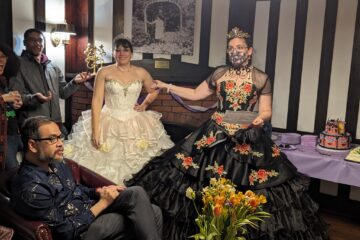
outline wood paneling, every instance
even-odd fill
[[[13,45],[13,41],[12,20],[12,1],[10,0],[1,0],[0,3],[0,33],[1,31],[0,38],[0,42],[4,42],[9,45],[7,46],[11,46]]]
[[[93,0],[65,0],[65,18],[68,23],[75,25],[77,35],[70,38],[70,44],[66,46],[65,59],[65,73],[74,73],[87,70],[85,60],[85,56],[84,51],[86,48],[88,43],[93,41],[93,25],[89,24],[93,24],[94,14],[92,7],[93,7]],[[90,35],[92,38],[91,40]]]
[[[35,0],[34,5],[35,26],[35,28],[40,30],[42,31],[46,31],[46,27],[45,4],[45,0]]]
[[[122,33],[124,33],[124,0],[114,0],[113,3],[113,38]]]
[[[66,46],[65,57],[65,71],[67,75],[73,77],[73,74],[68,73],[76,73],[84,71],[88,71],[86,66],[84,50],[86,49],[88,43],[93,43],[94,41],[93,27],[94,21],[94,0],[65,0],[65,18],[69,24],[74,24],[76,31],[77,35],[70,38],[70,44]],[[72,123],[72,98],[66,99],[65,111],[65,126],[70,130]]]

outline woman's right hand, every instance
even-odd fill
[[[98,132],[93,131],[91,141],[92,145],[97,149],[99,149],[101,145],[100,142],[100,133]]]
[[[159,80],[155,80],[152,82],[154,82],[152,86],[153,89],[166,89],[168,86],[168,84],[163,82]]]
[[[2,97],[6,103],[7,102],[12,103],[22,101],[21,95],[20,95],[18,91],[13,91],[2,95]]]

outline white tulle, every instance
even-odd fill
[[[133,109],[136,103],[142,88],[142,82],[137,81],[127,85],[122,84],[120,81],[113,80],[105,82],[105,104],[101,112],[100,121],[100,141],[102,145],[100,149],[95,149],[91,143],[91,110],[84,111],[78,121],[73,127],[69,139],[65,143],[65,157],[70,158],[113,181],[113,182],[121,185],[124,180],[129,178],[134,173],[141,169],[143,165],[153,158],[174,145],[167,134],[160,120],[162,114],[152,111],[138,112]]]

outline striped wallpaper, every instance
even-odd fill
[[[317,133],[323,129],[328,118],[339,118],[347,121],[347,128],[353,135],[356,142],[360,143],[359,95],[355,89],[360,90],[360,75],[356,65],[360,60],[359,48],[354,42],[360,42],[360,37],[356,34],[359,27],[357,23],[357,15],[359,11],[358,0],[270,0],[266,1],[244,0],[196,0],[196,17],[194,47],[194,56],[181,56],[183,62],[198,64],[206,51],[207,64],[212,67],[224,64],[226,60],[225,54],[226,44],[225,33],[234,26],[238,26],[253,34],[254,46],[253,64],[266,72],[272,77],[273,85],[273,112],[272,123],[274,128],[297,132],[310,133]],[[107,51],[111,52],[111,39],[106,39],[102,36],[111,36],[111,30],[108,26],[112,24],[111,15],[96,11],[105,5],[107,10],[111,10],[112,0],[95,1],[95,26],[94,31],[95,41],[101,40],[108,47]],[[132,0],[125,0],[124,35],[131,36]],[[203,11],[210,8],[211,18],[201,19]],[[105,18],[101,20],[103,26],[96,26],[98,17]],[[161,57],[170,58],[170,56],[154,54],[154,58]],[[142,54],[135,54],[135,59],[142,59]],[[203,28],[210,29],[210,33],[201,32]],[[203,39],[201,34],[207,34]]]

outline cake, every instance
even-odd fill
[[[351,134],[346,132],[345,126],[345,122],[340,120],[334,120],[332,119],[327,121],[325,128],[325,130],[320,133],[319,140],[319,146],[324,148],[338,150],[347,150],[351,148]]]

